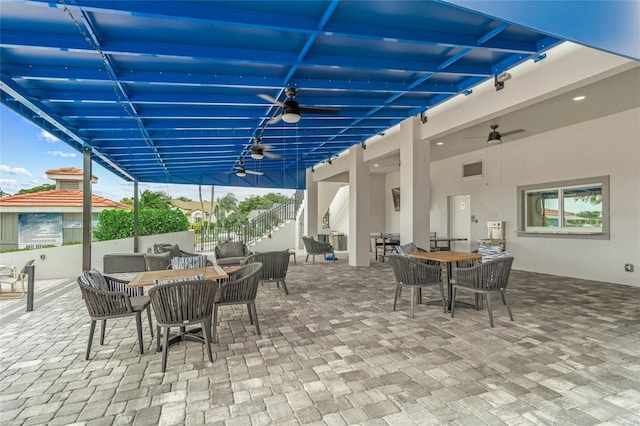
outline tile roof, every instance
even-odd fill
[[[65,167],[63,168],[46,170],[48,171],[44,172],[48,175],[51,174],[64,175],[83,176],[83,173],[84,174],[82,170],[75,167]],[[98,180],[97,176],[93,175],[92,174],[92,179]]]
[[[83,207],[83,192],[78,190],[52,190],[42,192],[23,194],[0,198],[0,207]],[[104,198],[96,195],[92,195],[92,206],[102,208],[132,209],[132,207],[127,205]]]

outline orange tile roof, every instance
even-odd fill
[[[83,192],[78,190],[52,190],[42,192],[23,194],[0,198],[0,207],[83,207]],[[132,207],[127,205],[104,198],[96,195],[92,195],[92,207],[127,209],[132,209]]]
[[[75,167],[67,167],[63,168],[47,170],[45,173],[48,175],[48,174],[69,175],[74,175],[74,176],[78,175],[83,176],[83,171]],[[96,175],[92,175],[92,179],[98,179]]]

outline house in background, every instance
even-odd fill
[[[48,178],[54,180],[56,184],[55,190],[24,194],[0,198],[0,250],[23,248],[39,248],[45,246],[55,246],[82,241],[83,171],[73,167],[49,170],[46,173]],[[98,196],[92,194],[92,227],[96,226],[100,211],[112,209],[131,209],[130,206]],[[92,183],[97,183],[98,178],[92,175]]]
[[[173,208],[179,210],[186,215],[190,224],[201,222],[205,221],[211,222],[215,222],[215,215],[210,221],[209,217],[210,211],[213,216],[213,211],[215,210],[217,203],[213,202],[214,203],[204,201],[204,212],[202,211],[203,205],[198,201],[186,201],[174,199],[171,202]]]

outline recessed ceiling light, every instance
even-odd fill
[[[444,142],[438,142],[435,144],[440,146],[444,144]]]
[[[587,96],[582,95],[581,96],[577,96],[572,99],[574,101],[581,101],[587,98],[585,97]]]
[[[378,164],[373,164],[374,167],[378,167],[380,165]]]

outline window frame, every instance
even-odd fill
[[[592,177],[519,186],[517,188],[517,235],[527,237],[564,238],[593,239],[610,239],[610,175]],[[602,185],[602,229],[565,227],[564,220],[564,194],[567,189],[586,187],[596,185]],[[544,190],[549,191],[558,191],[558,227],[539,227],[527,226],[527,193]]]

